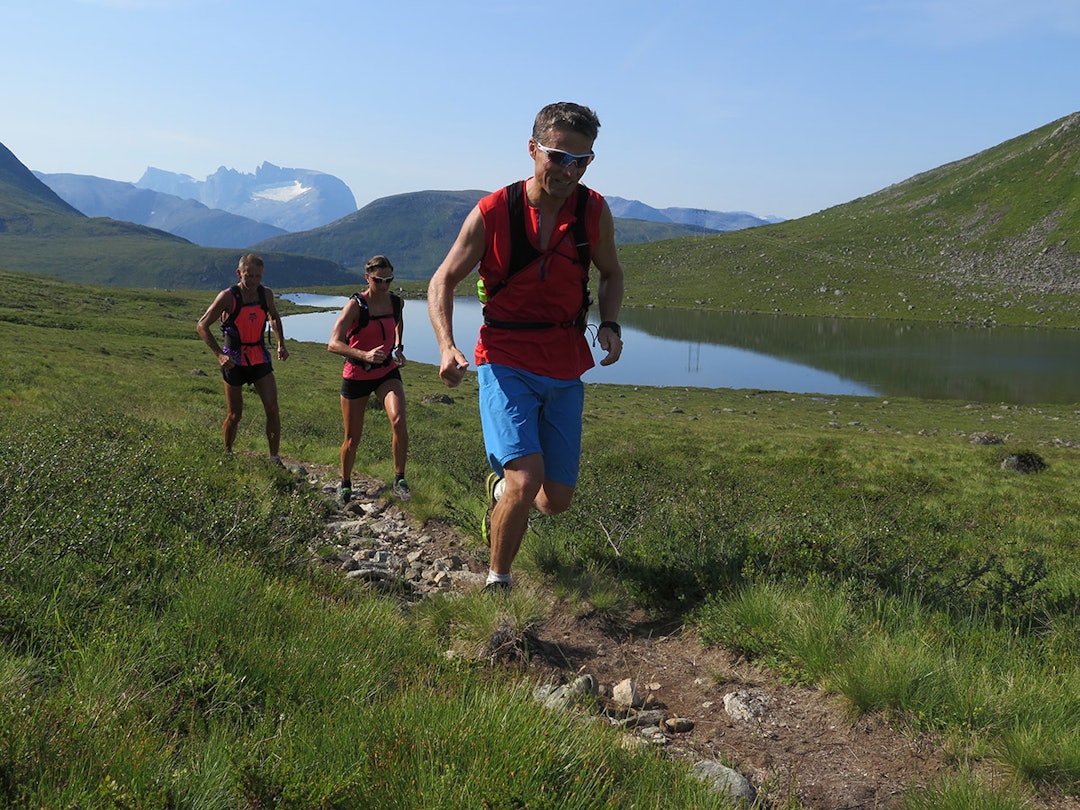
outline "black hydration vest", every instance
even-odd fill
[[[270,328],[270,321],[265,289],[262,285],[257,286],[258,303],[265,315],[265,324],[258,341],[243,341],[235,322],[244,306],[241,288],[239,284],[234,284],[228,288],[234,298],[232,310],[227,316],[222,316],[221,323],[225,350],[242,353],[243,346],[260,346],[266,347],[266,334]]]
[[[582,269],[582,308],[577,319],[573,323],[564,324],[552,322],[505,321],[489,319],[485,313],[484,321],[486,326],[505,329],[542,329],[560,326],[576,326],[583,331],[592,301],[588,285],[588,278],[591,261],[591,247],[587,233],[585,217],[589,196],[589,188],[579,183],[575,211],[575,219],[570,229],[578,254],[578,262]],[[504,279],[486,291],[486,301],[490,300],[509,283],[512,277],[542,256],[543,252],[533,246],[528,237],[526,228],[525,181],[519,181],[506,187],[511,243],[511,258]]]
[[[351,343],[351,338],[368,325],[371,319],[369,306],[365,297],[359,293],[355,293],[350,297],[357,301],[360,309],[356,325],[347,334],[346,341]],[[400,296],[390,293],[395,324],[401,323],[403,306],[404,301]],[[381,363],[375,365],[355,360],[347,357],[344,362],[362,366],[366,370],[389,365],[392,359],[388,358]]]

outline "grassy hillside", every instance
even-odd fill
[[[620,245],[620,255],[627,272],[627,305],[719,309],[851,317],[932,320],[982,325],[1080,327],[1080,248],[1074,236],[1080,223],[1080,112],[959,161],[926,172],[871,195],[797,220],[727,233]],[[218,288],[231,279],[236,253],[199,249],[149,230],[107,221],[87,221],[56,211],[60,199],[27,198],[27,187],[7,182],[0,164],[0,267],[84,281],[174,287]],[[466,214],[482,191],[409,193],[379,200],[328,227],[261,242],[274,286],[354,285],[360,278],[356,270],[343,277],[341,267],[359,268],[373,253],[389,253],[401,279],[425,280],[443,257]],[[641,224],[622,220],[620,241],[656,237],[658,231],[630,233]],[[317,260],[291,257],[279,252],[325,257]]]
[[[681,238],[693,235],[701,235],[715,232],[704,227],[675,223],[666,223],[628,218],[614,218],[616,245],[639,244]]]
[[[219,450],[223,397],[214,362],[193,331],[206,293],[88,287],[1,272],[0,339],[34,349],[0,356],[0,807],[173,808],[475,808],[479,797],[513,797],[492,807],[718,806],[707,787],[647,748],[629,752],[618,743],[622,734],[602,724],[580,725],[574,714],[546,711],[513,674],[448,658],[443,635],[402,611],[399,602],[348,584],[340,574],[306,562],[329,514],[320,495],[264,460],[257,404],[249,406],[233,458]],[[278,364],[288,437],[282,449],[292,457],[329,463],[340,440],[340,363],[321,347],[296,345],[289,361]],[[436,468],[418,460],[434,452],[427,439],[444,428],[445,405],[426,409],[412,398],[417,473],[425,466],[421,513],[445,510]],[[382,470],[385,420],[372,418],[359,471]],[[496,603],[476,595],[455,603],[487,618],[488,633],[506,617]],[[535,615],[527,601],[515,623]],[[458,435],[472,446],[477,438],[471,429]]]
[[[1080,325],[1080,243],[1074,238],[1080,224],[1080,114],[1074,114],[966,159],[937,168],[863,198],[794,221],[720,235],[625,247],[620,251],[631,279],[628,303],[803,314],[937,320],[983,324],[1004,323],[1069,327]],[[636,284],[646,273],[665,275],[665,283]]]
[[[425,191],[391,196],[374,201],[353,214],[319,229],[274,237],[254,245],[256,250],[269,249],[323,257],[349,268],[361,268],[371,256],[380,253],[388,255],[395,266],[395,274],[402,279],[425,280],[431,277],[453,243],[468,212],[486,192],[480,191]],[[615,219],[617,244],[649,242],[711,232],[704,228],[673,223],[660,223],[631,219]]]
[[[201,248],[162,232],[131,233],[132,226],[112,220],[88,219],[73,232],[68,228],[61,234],[12,237],[0,234],[0,270],[31,273],[77,283],[169,289],[221,289],[236,281],[235,270],[238,258],[247,251]],[[284,285],[358,284],[361,275],[347,271],[325,260],[268,252],[261,254],[267,265],[267,282],[273,287]]]
[[[265,240],[254,246],[256,250],[277,250],[327,258],[346,268],[362,269],[369,257],[381,253],[389,256],[395,268],[395,275],[403,279],[428,279],[442,260],[455,239],[468,212],[485,193],[481,191],[425,191],[379,198],[354,213],[324,227]]]
[[[679,769],[651,751],[624,752],[603,724],[578,725],[541,710],[510,672],[445,657],[447,637],[469,622],[506,620],[477,599],[452,599],[415,613],[303,564],[325,511],[318,496],[262,460],[265,444],[258,405],[247,408],[232,459],[219,452],[223,399],[214,361],[193,332],[206,292],[86,287],[0,272],[0,341],[22,349],[0,355],[0,803],[15,807],[364,807],[372,794],[391,797],[387,807],[476,807],[476,796],[513,796],[517,807],[713,806]],[[949,402],[591,385],[586,396],[583,472],[573,508],[555,519],[534,519],[520,558],[520,567],[583,620],[620,626],[627,603],[695,625],[704,637],[796,681],[841,695],[854,712],[880,712],[904,726],[933,732],[963,781],[982,786],[976,804],[951,805],[929,798],[903,807],[1043,807],[1080,784],[1080,657],[1077,646],[1080,420],[1072,407],[1001,407]],[[444,390],[432,366],[406,366],[413,518],[446,520],[477,541],[485,468],[473,380],[454,390],[452,405],[423,400]],[[275,365],[281,394],[284,455],[333,465],[340,441],[339,362],[318,345],[290,344],[291,359]],[[388,421],[372,413],[362,444],[357,470],[386,480],[392,472]],[[1024,475],[1002,464],[1012,457],[1042,460],[1042,472]],[[545,610],[524,597],[505,610]],[[792,798],[780,796],[767,806],[798,810]]]

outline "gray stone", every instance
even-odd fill
[[[639,706],[641,702],[635,681],[633,679],[627,678],[612,687],[612,699],[618,705],[627,708]]]
[[[738,772],[714,760],[703,760],[696,763],[692,768],[693,775],[699,779],[711,785],[715,791],[722,794],[732,800],[743,803],[743,806],[756,801],[756,791],[748,779]]]
[[[591,675],[584,675],[576,678],[573,682],[556,687],[547,692],[542,701],[546,708],[557,710],[566,710],[577,706],[594,704],[598,690],[595,678]]]
[[[658,727],[665,720],[666,714],[663,710],[648,710],[644,711],[636,712],[620,721],[619,725],[624,728],[630,729],[654,726]]]
[[[723,700],[725,711],[736,720],[749,721],[759,718],[764,714],[768,701],[766,695],[748,690],[741,690],[724,695]]]

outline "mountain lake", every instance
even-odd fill
[[[652,309],[624,309],[620,318],[625,346],[620,361],[609,367],[596,366],[583,376],[585,383],[744,389],[825,395],[898,396],[1015,404],[1065,404],[1080,401],[1080,331],[952,325],[897,321],[800,317],[762,314]],[[327,308],[323,311],[291,315],[283,318],[286,338],[324,344],[346,297],[286,293],[281,297],[300,305]],[[440,358],[424,299],[407,299],[404,313],[406,356],[408,361],[437,365]],[[454,332],[459,345],[470,360],[482,317],[480,301],[473,297],[456,297],[454,308]],[[593,354],[598,362],[604,353],[594,344]],[[590,326],[590,344],[596,330]]]

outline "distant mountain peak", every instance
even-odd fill
[[[182,237],[200,246],[241,248],[271,237],[285,233],[283,229],[218,209],[211,209],[194,199],[138,187],[131,183],[75,174],[46,174],[35,172],[35,176],[75,209],[90,217],[106,217],[156,228]]]
[[[658,209],[636,200],[628,200],[620,197],[604,195],[614,216],[649,221],[690,225],[720,232],[731,231],[784,221],[776,216],[761,217],[745,211],[725,212],[699,208],[673,207]]]
[[[184,175],[150,167],[135,186],[198,201],[210,208],[221,210],[292,232],[309,230],[329,223],[355,212],[357,208],[354,194],[345,183],[333,175],[310,169],[283,168],[264,160],[252,174],[221,166],[203,181]]]

